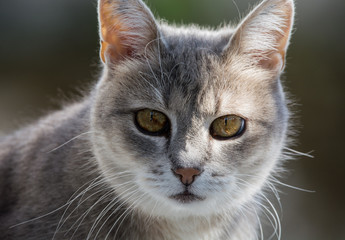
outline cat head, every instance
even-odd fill
[[[92,111],[92,138],[94,151],[103,176],[119,197],[131,207],[155,216],[179,217],[212,215],[239,208],[252,200],[265,184],[269,175],[277,168],[285,142],[289,115],[279,77],[283,70],[293,22],[294,4],[292,0],[266,0],[259,5],[234,29],[227,27],[215,30],[202,29],[195,26],[185,27],[169,26],[156,20],[143,2],[139,0],[99,0],[99,12],[101,47],[100,55],[104,65],[103,76],[97,85]]]

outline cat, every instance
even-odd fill
[[[155,18],[147,6],[140,0],[99,0],[98,7],[100,32],[100,57],[103,67],[101,78],[83,99],[41,119],[36,123],[0,139],[0,239],[12,240],[63,239],[195,240],[208,239],[252,240],[263,238],[260,216],[265,208],[264,190],[270,187],[274,176],[280,172],[284,158],[283,150],[289,142],[289,125],[290,114],[280,78],[285,66],[285,57],[294,23],[294,0],[264,0],[245,17],[236,28],[224,26],[214,30],[194,26],[172,26]]]

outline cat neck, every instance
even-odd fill
[[[221,239],[241,240],[246,239],[251,240],[257,237],[257,216],[251,212],[235,214],[227,213],[221,215],[210,217],[195,217],[170,219],[164,218],[157,218],[146,216],[143,213],[137,212],[132,214],[132,216],[126,220],[122,227],[124,232],[125,230],[132,229],[123,239],[158,240],[165,239],[169,240],[182,239],[200,240],[213,239],[223,240]]]

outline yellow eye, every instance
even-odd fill
[[[238,136],[242,133],[243,133],[245,126],[245,120],[242,118],[238,116],[234,115],[228,115],[226,116],[220,117],[213,121],[210,128],[210,132],[213,138],[221,140],[225,140],[234,137]]]
[[[153,110],[149,109],[145,109],[137,112],[135,117],[137,128],[143,132],[143,133],[156,136],[163,135],[169,130],[169,121],[166,115],[160,112]]]

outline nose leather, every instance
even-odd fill
[[[175,174],[179,176],[181,181],[184,185],[189,185],[193,183],[195,179],[195,177],[201,174],[201,171],[197,169],[193,168],[179,168],[175,170],[173,170]]]

